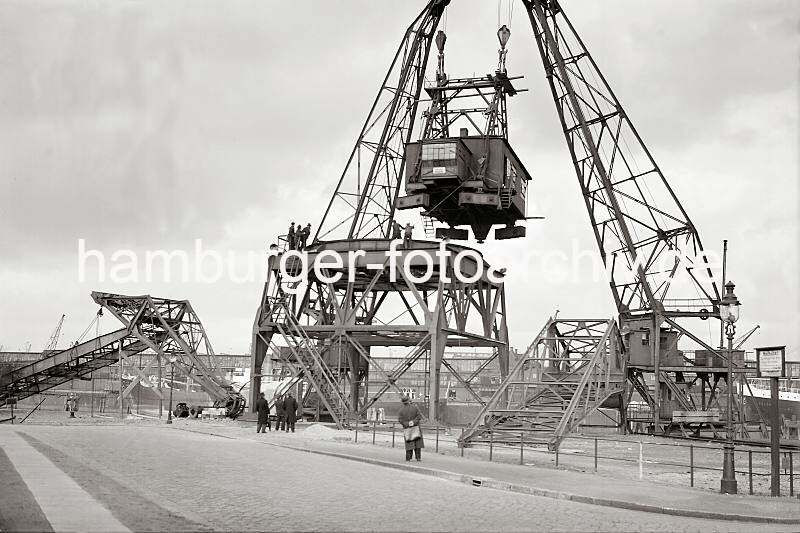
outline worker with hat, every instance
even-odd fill
[[[421,461],[421,451],[424,447],[424,443],[421,428],[419,425],[422,419],[422,415],[417,406],[412,403],[408,395],[404,394],[401,397],[402,406],[398,415],[398,420],[404,429],[404,435],[406,455],[405,456],[406,461],[410,461],[413,454],[417,461]]]

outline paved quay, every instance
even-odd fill
[[[423,463],[405,463],[399,435],[396,442],[397,448],[371,444],[371,433],[360,432],[360,443],[352,442],[353,432],[339,432],[332,430],[305,436],[303,429],[292,435],[274,433],[268,440],[262,435],[253,434],[252,428],[240,425],[207,423],[202,425],[183,426],[184,429],[258,441],[316,453],[369,462],[389,467],[425,471],[429,475],[510,491],[607,506],[682,516],[728,520],[774,523],[800,524],[800,500],[796,498],[777,498],[743,495],[726,495],[685,487],[673,486],[565,470],[475,460],[433,453],[433,440],[428,437]]]
[[[14,431],[0,431],[0,447],[17,474],[24,482],[42,513],[54,531],[90,531],[104,532],[108,531],[123,532],[129,531],[102,505],[82,488],[77,483]],[[80,513],[73,512],[80,508]]]
[[[0,425],[0,450],[10,458],[6,463],[30,490],[26,495],[0,493],[0,503],[12,496],[26,498],[27,513],[0,505],[0,530],[41,530],[44,516],[53,531],[84,530],[80,525],[64,526],[64,520],[82,518],[87,501],[102,515],[121,524],[107,529],[139,531],[538,531],[563,530],[592,531],[753,531],[753,523],[675,516],[609,507],[556,498],[474,486],[421,472],[403,470],[402,450],[321,441],[313,430],[298,428],[297,434],[269,433],[256,435],[253,428],[230,423],[181,420],[172,425]],[[61,484],[74,483],[85,495],[57,509],[48,508],[40,492],[56,477]],[[33,473],[13,451],[23,443],[42,457],[35,462],[45,464],[49,472]],[[798,526],[772,523],[755,526],[764,531],[794,531]],[[425,454],[421,467],[441,468],[440,460],[458,460]],[[381,461],[401,466],[390,468],[378,462],[363,462],[367,451],[386,454]],[[292,449],[307,448],[316,441],[315,451],[355,456],[359,460]]]

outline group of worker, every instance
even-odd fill
[[[287,241],[289,249],[301,251],[306,248],[311,231],[311,225],[309,222],[304,228],[292,221],[287,234]],[[404,247],[410,247],[414,226],[408,222],[404,227],[396,221],[392,221],[392,239],[403,239]]]
[[[288,245],[290,250],[296,250],[301,251],[306,248],[311,231],[311,225],[309,222],[304,228],[294,222],[292,222],[288,230],[287,239]]]
[[[402,238],[404,242],[404,247],[409,249],[412,238],[413,230],[414,226],[409,223],[406,224],[405,227],[401,226],[397,221],[392,221],[392,239],[398,239]]]
[[[401,399],[402,405],[398,415],[398,421],[403,428],[405,447],[405,460],[410,461],[414,456],[417,461],[421,461],[421,453],[424,443],[422,432],[420,425],[423,418],[419,408],[412,403],[408,395],[402,394]],[[298,403],[289,392],[285,397],[276,396],[274,403],[277,416],[276,431],[284,430],[294,432]],[[265,429],[271,431],[270,414],[270,405],[261,392],[254,406],[258,416],[257,427],[257,433],[263,433]]]
[[[291,393],[287,393],[286,396],[276,396],[274,400],[274,404],[276,415],[276,431],[295,432],[295,425],[297,418],[298,403]],[[257,433],[262,433],[266,430],[272,431],[270,417],[270,407],[269,403],[266,399],[264,393],[260,393],[259,398],[254,405],[258,416],[257,427]]]

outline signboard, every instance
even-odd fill
[[[774,377],[784,377],[785,357],[785,346],[756,348],[757,368],[757,377],[761,378]]]

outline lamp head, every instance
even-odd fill
[[[741,304],[734,292],[735,284],[730,280],[725,286],[725,293],[719,305],[720,313],[720,319],[724,322],[732,324],[736,322],[740,315],[740,306]]]

